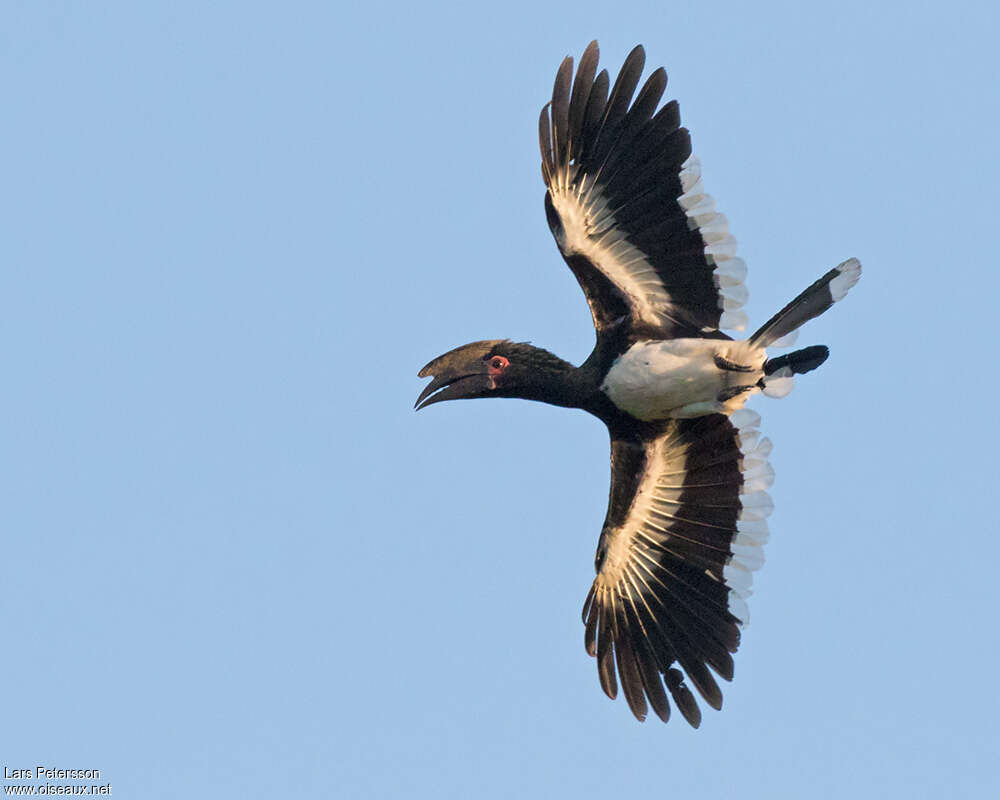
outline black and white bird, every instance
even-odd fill
[[[594,41],[586,48],[573,78],[573,60],[567,56],[558,70],[551,100],[542,110],[539,125],[546,218],[560,251],[585,293],[596,330],[596,346],[579,368],[543,349],[507,340],[478,341],[455,349],[427,363],[418,376],[434,378],[419,395],[417,407],[459,398],[518,397],[588,411],[608,425],[611,441],[611,495],[595,558],[596,576],[583,608],[586,651],[596,658],[601,688],[613,699],[620,685],[633,715],[644,720],[649,705],[664,722],[670,717],[669,697],[692,727],[700,725],[701,713],[687,680],[710,707],[721,709],[722,695],[715,676],[731,681],[753,572],[762,565],[774,472],[767,461],[771,443],[758,434],[759,415],[743,407],[756,392],[779,398],[790,392],[793,375],[812,371],[828,357],[827,347],[815,346],[772,357],[767,349],[790,345],[798,328],[843,298],[860,277],[860,263],[852,258],[826,273],[745,340],[734,339],[721,331],[745,329],[746,269],[723,217],[704,188],[687,129],[681,127],[676,100],[658,108],[667,80],[663,68],[655,70],[633,99],[646,60],[641,45],[630,52],[611,90],[607,70],[598,71],[598,47]]]

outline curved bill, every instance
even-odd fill
[[[468,344],[452,350],[431,361],[418,373],[419,378],[433,376],[433,380],[425,387],[418,397],[414,407],[418,410],[431,404],[452,399],[464,399],[484,396],[495,388],[493,380],[489,374],[486,360],[494,346],[503,340],[485,340]]]

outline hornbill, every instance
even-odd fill
[[[649,706],[665,722],[671,713],[668,694],[687,722],[697,728],[702,716],[687,679],[710,707],[721,709],[722,697],[715,675],[731,681],[753,572],[762,565],[771,501],[765,490],[773,483],[769,441],[758,434],[759,415],[743,407],[751,395],[785,396],[795,375],[812,371],[828,357],[826,346],[814,346],[770,358],[766,348],[790,346],[799,327],[843,298],[860,277],[860,262],[851,258],[826,273],[745,340],[735,340],[721,331],[745,329],[746,271],[724,218],[703,188],[700,166],[673,100],[658,108],[668,78],[661,67],[652,73],[633,100],[646,59],[641,45],[631,51],[610,91],[607,70],[598,71],[598,46],[594,41],[585,50],[573,78],[573,59],[567,56],[557,71],[551,101],[544,106],[539,123],[545,214],[561,254],[583,288],[596,327],[596,346],[579,368],[543,349],[507,340],[478,341],[455,349],[427,363],[418,376],[434,378],[419,395],[416,407],[459,398],[518,397],[588,411],[608,425],[611,441],[611,495],[595,558],[596,577],[583,607],[586,651],[596,658],[601,687],[613,699],[620,684],[632,713],[643,721]]]

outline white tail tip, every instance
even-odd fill
[[[833,302],[837,302],[841,300],[853,286],[857,283],[860,278],[861,272],[861,264],[857,258],[851,258],[838,265],[836,268],[840,274],[831,281],[829,285],[830,292]]]

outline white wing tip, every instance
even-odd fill
[[[759,435],[760,414],[743,407],[730,415],[730,421],[738,430],[738,441],[742,456],[741,470],[743,482],[740,495],[741,509],[737,524],[738,532],[731,543],[731,556],[723,571],[723,580],[730,589],[729,610],[745,626],[750,620],[745,600],[751,592],[752,573],[764,564],[763,546],[769,535],[766,519],[773,511],[773,502],[766,490],[774,481],[774,472],[768,460],[771,449],[770,440]]]
[[[723,311],[718,328],[742,332],[749,322],[746,314],[739,310],[746,302],[748,294],[743,284],[746,274],[746,263],[736,256],[737,242],[729,231],[728,222],[724,215],[716,212],[714,198],[705,192],[701,177],[701,162],[695,155],[691,154],[682,165],[679,175],[682,193],[676,200],[688,217],[688,226],[699,231],[704,243],[704,253],[709,264],[714,265],[713,278],[716,287],[719,291],[718,306]]]
[[[749,433],[749,429],[758,428],[761,421],[760,414],[748,408],[744,407],[733,412],[730,418],[733,425],[739,430],[740,434]]]
[[[680,177],[683,193],[687,193],[697,182],[701,174],[701,162],[692,152],[682,165],[679,177]]]
[[[723,312],[720,318],[719,328],[728,330],[741,331],[747,327],[749,319],[746,313],[741,310],[730,310]]]
[[[778,349],[787,348],[793,346],[798,339],[799,329],[795,329],[789,333],[775,340],[768,345],[767,346],[768,349]]]

